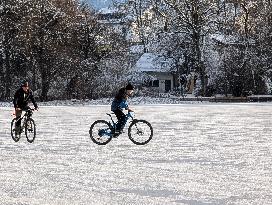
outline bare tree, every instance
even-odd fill
[[[2,36],[2,53],[1,51],[2,57],[2,77],[4,89],[4,93],[3,96],[7,99],[9,98],[11,94],[12,76],[12,52],[15,52],[16,48],[15,43],[16,45],[16,36],[18,32],[18,30],[17,25],[19,21],[19,17],[16,11],[17,10],[19,6],[17,5],[12,1],[8,0],[3,0],[5,1],[0,1],[1,8],[0,13],[1,17],[0,19],[0,23],[2,30],[1,34]]]
[[[186,52],[184,52],[184,58],[187,59],[189,66],[193,70],[197,72],[200,78],[201,84],[201,90],[199,94],[205,96],[207,91],[207,75],[205,65],[203,61],[203,51],[204,41],[205,37],[215,29],[216,17],[216,3],[212,1],[204,0],[163,0],[163,11],[166,21],[168,25],[168,31],[176,34],[180,39],[181,44],[186,47]]]

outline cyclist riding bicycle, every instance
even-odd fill
[[[127,117],[126,114],[122,111],[127,110],[129,111],[127,112],[132,112],[134,111],[130,109],[127,101],[128,97],[132,96],[132,95],[134,88],[129,82],[126,87],[121,88],[116,95],[111,105],[111,110],[116,116],[118,120],[116,127],[115,133],[118,134],[122,133],[122,131],[125,125],[127,120]]]
[[[15,111],[15,115],[18,120],[21,117],[22,111],[24,111],[30,109],[29,105],[28,107],[28,102],[30,99],[37,111],[38,107],[38,106],[34,98],[32,90],[30,90],[29,84],[26,80],[22,82],[20,87],[15,93],[13,101]],[[16,132],[15,133],[16,135],[20,134],[21,124],[21,120],[19,120],[16,123],[15,128]]]

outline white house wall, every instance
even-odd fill
[[[157,79],[159,80],[159,92],[165,92],[165,80],[170,80],[171,82],[171,90],[173,90],[174,82],[173,75],[170,73],[154,72],[150,73],[152,72],[148,73],[153,76]]]

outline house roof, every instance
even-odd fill
[[[144,51],[144,46],[142,45],[131,45],[133,46],[129,46],[131,47],[129,48],[131,53],[135,53],[140,54]]]
[[[172,61],[169,57],[168,60],[166,57],[151,53],[144,53],[137,62],[135,66],[136,70],[144,72],[169,72],[172,70],[173,64],[173,59]]]
[[[119,11],[115,8],[101,8],[98,12],[98,13],[103,14],[110,14],[118,12]]]
[[[213,34],[209,37],[212,39],[223,44],[230,45],[242,45],[246,43],[242,41],[241,41],[238,36],[229,35],[217,34]],[[254,45],[255,43],[255,41],[251,39],[249,39],[249,43],[250,45]]]

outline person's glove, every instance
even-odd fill
[[[134,112],[133,111],[129,111],[128,114],[129,117],[133,118],[134,116]]]

